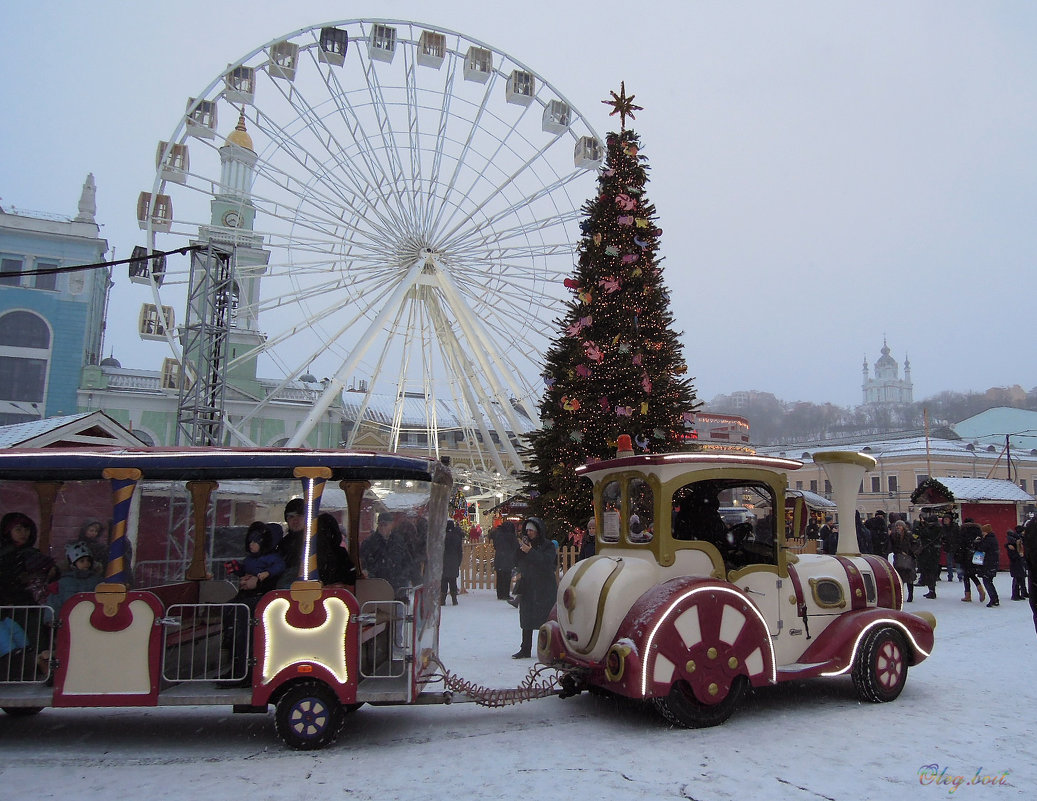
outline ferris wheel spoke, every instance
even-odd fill
[[[328,125],[327,115],[320,115],[311,103],[294,87],[290,94],[281,89],[283,95],[301,119],[307,122],[313,135],[327,153],[322,174],[334,174],[343,186],[352,187],[354,198],[368,198],[377,184],[381,186],[386,176],[379,166],[377,156],[368,148],[366,139],[357,136],[354,126],[359,124],[357,116],[353,115],[354,127],[346,121],[346,129],[351,131],[354,144],[365,144],[362,155],[366,164],[371,168],[371,181],[361,181],[358,172],[344,167],[341,156],[349,150]],[[361,209],[339,191],[338,195],[344,204],[362,218],[364,210],[372,207],[365,201],[365,209]],[[384,214],[375,207],[383,226],[397,227],[401,221],[397,218]],[[343,119],[344,110],[339,100],[340,95],[334,95],[332,99],[337,115],[336,119]],[[281,130],[282,138],[294,139],[288,132]],[[332,187],[338,189],[338,182],[333,182]],[[310,187],[301,187],[306,191]],[[343,90],[341,97],[346,96]]]
[[[501,196],[505,189],[513,185],[517,177],[529,169],[534,162],[548,152],[552,145],[560,140],[560,136],[555,136],[546,144],[538,150],[518,168],[513,171],[502,181],[492,186],[482,199],[473,209],[472,216],[483,213],[490,203]],[[525,196],[517,202],[511,204],[508,208],[490,215],[489,220],[499,219],[532,202],[531,198]],[[445,243],[452,244],[455,236],[466,229],[466,221],[460,221],[453,229],[443,234],[442,239]],[[534,197],[543,195],[543,191],[534,193]],[[472,228],[467,227],[469,234]]]
[[[520,466],[521,462],[508,437],[506,428],[496,416],[493,405],[477,377],[475,381],[456,380],[450,384],[461,387],[465,406],[469,417],[475,421],[485,442],[492,442],[484,417],[489,418],[500,441],[508,451],[516,466]],[[457,338],[436,297],[432,297],[427,305],[437,331],[442,353],[446,362],[450,365],[452,372],[457,379],[465,377],[468,357]],[[498,452],[492,450],[491,455],[497,467],[503,474],[506,470]]]
[[[467,162],[469,155],[472,151],[475,138],[481,129],[482,121],[486,113],[492,92],[497,84],[498,73],[493,70],[487,82],[479,105],[468,128],[468,133],[460,152],[454,161],[454,169],[450,178],[444,186],[438,212],[429,230],[438,232],[444,224],[444,216],[451,204],[451,198],[455,196],[462,169]]]
[[[579,218],[579,213],[575,211],[559,215],[553,214],[545,220],[542,214],[533,214],[530,219],[507,228],[496,228],[497,224],[510,217],[517,217],[522,210],[532,208],[537,203],[573,181],[580,173],[574,172],[533,193],[525,195],[489,215],[483,225],[470,227],[466,230],[455,229],[456,238],[448,243],[450,247],[458,247],[468,244],[477,247],[486,247],[518,237],[556,228],[563,229],[571,222]],[[515,178],[516,172],[507,181],[496,187],[495,191],[500,192]]]

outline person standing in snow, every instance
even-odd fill
[[[523,534],[519,540],[519,552],[516,558],[517,568],[521,574],[519,611],[522,639],[519,651],[511,656],[515,659],[531,658],[533,633],[546,622],[555,603],[557,592],[557,554],[554,546],[546,535],[546,527],[540,518],[532,517],[526,521]]]

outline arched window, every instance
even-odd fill
[[[42,407],[45,397],[52,341],[50,328],[44,318],[32,312],[18,309],[0,316],[0,424],[9,424],[42,418],[44,411]]]

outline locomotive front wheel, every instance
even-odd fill
[[[738,676],[732,683],[725,697],[715,704],[703,704],[696,696],[687,681],[675,682],[667,696],[652,699],[653,704],[660,714],[672,724],[686,728],[704,728],[720,725],[729,718],[745,693],[749,681],[745,676]]]
[[[317,681],[307,681],[292,686],[277,702],[275,716],[275,728],[278,735],[287,746],[299,750],[313,750],[325,747],[336,739],[343,725],[345,713],[339,700],[327,686]]]
[[[888,702],[897,698],[905,685],[908,671],[907,652],[903,636],[897,630],[890,627],[881,627],[869,632],[862,643],[852,670],[852,678],[859,697],[862,701],[875,702]]]

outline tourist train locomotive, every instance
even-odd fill
[[[935,617],[904,612],[901,581],[886,558],[858,553],[853,521],[857,487],[873,458],[843,451],[816,455],[830,475],[843,522],[836,555],[796,553],[791,543],[806,527],[807,509],[801,493],[788,492],[788,474],[802,466],[798,461],[760,456],[701,453],[638,455],[628,452],[577,470],[593,482],[598,554],[577,564],[561,580],[555,614],[539,631],[539,660],[565,670],[567,694],[590,687],[653,703],[670,722],[695,728],[726,721],[746,689],[785,681],[850,674],[863,701],[891,701],[901,693],[909,667],[926,659],[934,644]],[[718,511],[740,506],[754,511],[748,518],[729,526]]]

